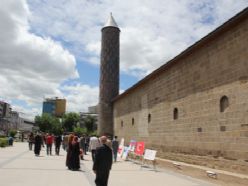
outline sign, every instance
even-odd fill
[[[155,160],[156,155],[157,151],[148,149],[145,150],[144,159],[151,160]]]
[[[131,140],[129,145],[129,149],[132,153],[133,152],[135,151],[136,141],[135,140]]]
[[[135,154],[137,155],[141,155],[139,156],[143,155],[145,146],[144,142],[138,142],[136,143]]]
[[[118,157],[121,157],[123,153],[124,149],[124,138],[122,138],[120,144],[119,145],[118,152],[117,156],[118,154]]]
[[[128,155],[129,149],[130,148],[125,146],[124,149],[122,156],[122,159],[125,160],[126,160]]]

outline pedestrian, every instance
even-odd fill
[[[70,171],[71,169],[72,171],[72,163],[71,159],[73,158],[71,158],[72,152],[72,144],[74,137],[74,135],[70,134],[68,137],[68,145],[67,152],[66,161],[66,165]]]
[[[51,134],[49,133],[46,137],[46,144],[47,148],[46,149],[47,151],[47,155],[52,155],[52,148],[53,138]]]
[[[93,162],[95,160],[95,156],[96,150],[100,145],[100,141],[99,140],[96,136],[93,136],[90,138],[89,147],[91,151],[92,158]]]
[[[68,151],[68,147],[69,135],[65,134],[63,138],[63,149],[66,151]]]
[[[55,138],[55,151],[56,155],[59,155],[61,143],[62,142],[62,138],[61,135],[57,135]]]
[[[112,160],[113,162],[112,155],[112,149],[107,145],[111,145],[110,144],[108,141],[106,136],[102,136],[100,139],[102,146],[98,147],[96,151],[95,158],[95,160],[93,164],[93,170],[96,175],[96,179],[95,180],[96,186],[107,186],[108,184],[109,173],[111,169],[112,165]]]
[[[42,142],[42,138],[39,133],[37,133],[34,139],[34,152],[37,157],[38,155],[39,157],[41,148]]]
[[[34,134],[31,132],[28,137],[29,150],[30,150],[31,152],[32,148],[34,141]]]
[[[118,161],[117,160],[117,154],[119,146],[119,141],[116,139],[119,137],[115,136],[112,142],[112,146],[113,152],[114,162]]]
[[[71,164],[71,170],[75,171],[80,169],[80,158],[79,160],[80,150],[79,146],[78,137],[76,136],[74,136],[72,143],[72,149],[70,158]]]
[[[86,137],[84,134],[82,137],[81,135],[80,142],[80,149],[82,149],[82,152],[86,155],[87,155],[86,150]]]

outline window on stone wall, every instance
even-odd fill
[[[151,121],[151,114],[148,114],[148,123],[152,122]]]
[[[123,121],[121,121],[121,126],[123,129]]]
[[[178,109],[176,108],[174,108],[173,115],[173,119],[176,120],[178,119]]]
[[[132,126],[134,126],[134,118],[132,118]]]
[[[221,96],[220,103],[220,112],[224,112],[228,107],[229,105],[229,101],[227,96],[223,96],[222,98]]]

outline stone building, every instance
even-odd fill
[[[247,8],[234,17],[171,60],[147,76],[136,84],[114,99],[114,134],[120,137],[124,137],[127,142],[132,139],[145,141],[146,148],[150,148],[158,150],[158,156],[162,156],[168,152],[181,154],[204,155],[208,155],[216,157],[224,157],[228,159],[239,159],[248,160],[248,10]]]

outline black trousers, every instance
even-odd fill
[[[95,180],[96,186],[106,186],[108,185],[109,171],[110,170],[106,170],[104,171],[96,171],[96,178]]]
[[[95,160],[95,158],[96,150],[91,150],[91,152],[93,163]]]
[[[56,143],[55,148],[56,155],[59,155],[60,149],[60,143],[59,145],[57,144]]]
[[[52,152],[52,144],[47,144],[47,155],[51,154],[50,155],[53,153]]]

